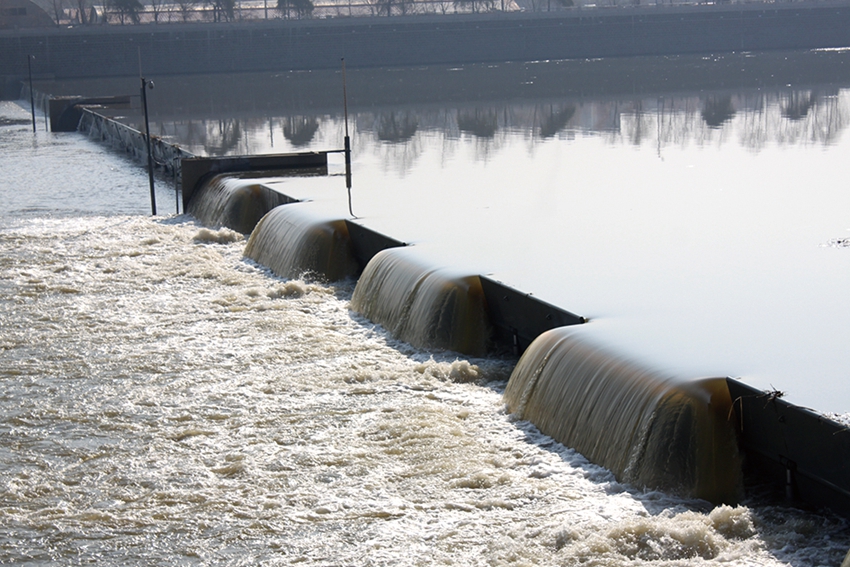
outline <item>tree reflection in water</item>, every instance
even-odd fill
[[[737,142],[746,148],[757,151],[769,144],[833,144],[850,122],[850,96],[836,87],[821,87],[817,89],[729,91],[705,94],[652,94],[593,99],[572,97],[543,101],[528,100],[493,102],[485,106],[454,104],[376,108],[354,114],[355,131],[351,140],[357,152],[376,152],[387,162],[387,170],[408,171],[425,150],[437,148],[445,157],[471,141],[478,159],[485,159],[518,135],[535,143],[545,143],[563,137],[572,138],[578,134],[602,136],[611,143],[638,146],[651,143],[661,155],[665,147]],[[342,115],[321,113],[301,113],[278,118],[252,117],[176,121],[158,121],[159,135],[182,146],[190,152],[222,155],[274,152],[274,138],[268,131],[281,131],[293,147],[337,146],[342,137]]]
[[[229,155],[233,153],[238,149],[243,136],[242,120],[234,118],[212,121],[205,122],[206,137],[203,144],[206,155]]]
[[[796,91],[792,92],[755,92],[705,97],[691,96],[647,98],[622,107],[618,127],[613,119],[609,136],[611,143],[627,142],[633,145],[652,142],[657,146],[659,152],[668,146],[685,146],[690,143],[703,144],[711,142],[722,144],[734,138],[744,147],[757,152],[768,144],[788,145],[809,144],[832,144],[846,127],[850,118],[850,100],[836,89],[831,92]],[[597,115],[604,114],[597,104],[593,112]],[[579,107],[578,114],[589,114],[589,110]],[[580,117],[573,122],[582,122]]]
[[[732,103],[732,98],[730,94],[725,96],[711,96],[705,101],[702,116],[707,125],[713,128],[719,128],[726,122],[730,121],[735,116],[736,111]]]
[[[471,134],[479,138],[491,139],[495,137],[495,134],[498,129],[498,121],[496,109],[482,109],[476,108],[472,111],[464,110],[458,111],[457,120],[457,125],[460,132]]]
[[[808,92],[792,92],[782,104],[782,116],[791,120],[800,120],[806,116],[815,103],[815,95],[810,91]]]
[[[401,143],[409,141],[415,134],[418,129],[418,121],[414,114],[408,111],[401,113],[397,113],[392,111],[387,114],[380,115],[378,119],[377,130],[377,136],[380,141],[392,143]]]
[[[307,146],[312,142],[314,137],[320,126],[318,119],[312,116],[295,116],[286,118],[283,128],[284,137],[294,146],[298,148]]]
[[[566,128],[569,122],[575,114],[576,110],[575,106],[571,104],[567,104],[557,108],[553,105],[549,105],[548,113],[544,114],[539,129],[541,137],[545,139],[553,137]]]

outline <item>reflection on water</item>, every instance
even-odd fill
[[[392,69],[351,69],[347,80],[350,117],[357,125],[353,148],[374,143],[419,145],[421,138],[446,140],[471,135],[484,158],[504,142],[505,134],[533,140],[601,133],[613,143],[660,146],[733,142],[757,149],[765,144],[832,143],[846,125],[847,108],[838,93],[850,84],[850,51],[824,51],[726,54],[722,56],[693,56],[557,61]],[[155,131],[201,155],[248,154],[341,147],[342,77],[337,70],[267,74],[167,77],[157,78],[157,91],[148,101]],[[55,94],[112,95],[137,92],[136,82],[128,78],[92,81],[40,82],[36,89]],[[141,111],[138,107],[120,119],[140,126]]]
[[[276,279],[243,258],[244,244],[231,233],[201,230],[189,219],[147,219],[143,174],[117,165],[104,174],[88,168],[71,177],[95,181],[100,193],[83,211],[115,210],[115,199],[136,193],[139,217],[46,219],[81,196],[57,199],[56,190],[74,167],[110,164],[109,155],[79,160],[89,141],[45,134],[32,138],[25,125],[8,134],[4,168],[3,205],[19,211],[0,240],[4,361],[3,462],[9,480],[1,487],[7,520],[0,528],[0,559],[37,564],[97,560],[102,564],[411,564],[417,556],[445,565],[581,564],[630,565],[722,562],[729,565],[837,565],[848,548],[846,524],[839,519],[769,506],[703,509],[702,504],[620,485],[610,474],[502,412],[498,391],[463,383],[502,376],[498,361],[455,361],[455,357],[412,350],[349,313],[350,290]],[[846,394],[847,278],[844,249],[847,201],[841,186],[844,150],[835,147],[847,121],[847,91],[819,86],[690,94],[674,89],[612,95],[449,100],[436,104],[359,106],[353,117],[360,207],[382,231],[406,237],[420,224],[428,234],[464,235],[451,243],[499,252],[523,277],[543,274],[589,306],[601,294],[606,310],[587,309],[593,320],[581,330],[599,342],[634,331],[686,359],[705,354],[728,372],[764,371],[782,390],[775,367],[801,365],[807,387],[830,356],[841,369],[835,397]],[[198,153],[288,151],[296,146],[285,134],[316,120],[306,148],[336,147],[343,135],[337,110],[281,107],[157,119],[165,132]],[[713,128],[703,117],[707,99],[727,94],[735,115]],[[492,137],[461,130],[461,117],[477,116],[495,117]],[[728,341],[676,341],[699,327],[717,328]],[[287,189],[318,194],[337,179],[312,178]],[[394,121],[410,134],[391,141],[378,134]],[[379,167],[419,176],[395,186]],[[378,204],[394,211],[414,208],[417,219],[383,214]],[[762,361],[776,357],[774,367],[742,366],[740,359]],[[779,285],[792,273],[798,285],[789,296]],[[768,284],[749,295],[739,293],[748,282]],[[723,147],[723,152],[677,151],[697,146]],[[661,329],[658,321],[682,319],[685,324]],[[551,177],[529,175],[543,163]],[[480,157],[499,157],[478,168]]]
[[[392,170],[412,166],[410,155],[415,155],[425,139],[440,144],[451,154],[452,141],[464,136],[474,138],[479,157],[485,159],[495,149],[504,145],[507,138],[530,141],[574,137],[578,135],[599,135],[612,144],[657,147],[660,151],[669,146],[737,144],[757,152],[767,144],[786,146],[834,143],[850,121],[850,97],[842,90],[832,88],[757,92],[667,95],[648,97],[589,100],[585,99],[533,102],[528,101],[465,105],[457,107],[430,107],[371,109],[352,113],[354,148],[375,147],[386,157],[385,169]],[[195,153],[203,155],[235,155],[336,148],[341,142],[342,118],[340,114],[284,115],[272,118],[255,117],[178,120],[158,123],[158,134]],[[385,145],[404,146],[401,150],[388,150]],[[281,147],[281,133],[286,145]]]
[[[283,133],[285,138],[295,147],[305,147],[309,145],[313,139],[319,127],[319,123],[317,118],[312,116],[296,116],[287,118],[283,127]]]
[[[542,108],[543,118],[540,125],[539,130],[541,137],[546,138],[553,137],[566,128],[576,111],[575,105],[556,105],[552,104],[548,109]]]
[[[816,98],[813,92],[792,92],[785,102],[782,105],[783,110],[782,115],[790,120],[799,120],[805,117],[811,108],[815,105]]]
[[[702,113],[702,118],[709,127],[715,128],[719,128],[726,122],[731,120],[735,114],[735,109],[732,103],[731,96],[710,97],[705,101]]]
[[[499,128],[497,114],[494,109],[483,109],[477,107],[471,110],[461,111],[458,112],[457,121],[458,130],[464,133],[468,133],[477,137],[486,139],[493,138]]]
[[[409,112],[397,113],[393,111],[388,114],[384,114],[380,116],[377,131],[377,136],[380,141],[394,143],[401,143],[409,141],[416,134],[418,127],[418,120],[416,116]]]

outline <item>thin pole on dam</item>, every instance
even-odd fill
[[[28,66],[29,90],[31,106],[32,126],[34,135],[36,132],[36,121],[35,112],[34,97],[32,77],[32,61],[35,56],[31,54],[27,55]]]
[[[342,67],[343,89],[344,117],[345,130],[344,141],[344,150],[345,168],[346,184],[348,195],[349,212],[352,217],[356,218],[352,210],[351,191],[352,184],[351,165],[351,150],[348,123],[347,98],[346,81],[346,74],[345,59],[341,57]]]
[[[149,128],[149,122],[146,92],[146,88],[154,89],[154,82],[146,80],[142,73],[141,60],[141,54],[139,48],[139,72],[141,84],[141,98],[144,112],[145,136],[150,193],[152,215],[157,215],[153,167],[153,161],[151,147]]]

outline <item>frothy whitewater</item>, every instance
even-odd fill
[[[450,353],[418,351],[389,337],[384,330],[348,311],[353,284],[323,285],[279,278],[243,256],[245,240],[232,231],[206,229],[187,216],[104,215],[101,207],[82,215],[45,201],[51,187],[33,188],[35,202],[24,211],[7,206],[33,179],[63,177],[76,162],[61,156],[82,155],[102,163],[122,163],[120,158],[76,135],[39,135],[36,145],[26,124],[0,126],[6,156],[0,191],[6,203],[0,234],[0,562],[37,565],[702,565],[836,565],[850,546],[846,523],[838,518],[765,505],[716,508],[616,483],[612,475],[506,413],[501,396],[512,363],[487,359],[463,360]],[[146,210],[146,180],[131,163],[115,169]],[[95,177],[86,182],[108,204],[110,188]],[[15,115],[16,109],[5,105],[0,112]]]

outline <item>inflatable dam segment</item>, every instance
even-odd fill
[[[608,351],[569,327],[561,327],[540,335],[525,352],[512,373],[504,394],[509,410],[518,417],[529,421],[547,435],[581,453],[591,461],[612,470],[618,480],[643,487],[663,490],[716,503],[735,503],[743,494],[741,466],[734,430],[731,423],[731,399],[724,379],[682,379],[659,372]]]

